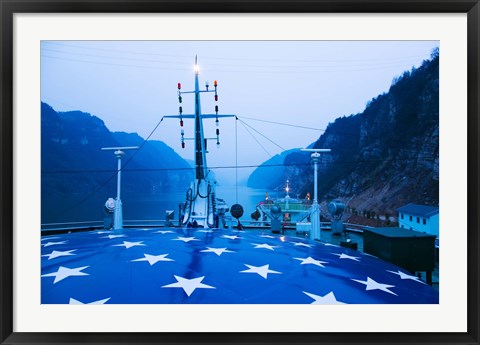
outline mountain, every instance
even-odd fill
[[[259,168],[255,169],[249,177],[247,182],[247,186],[251,188],[255,188],[272,189],[276,187],[285,182],[287,178],[286,171],[284,166],[285,162],[285,158],[290,154],[296,150],[294,149],[288,150],[274,156],[262,164]]]
[[[50,220],[59,218],[53,214],[60,212],[63,204],[72,204],[72,208],[76,208],[74,200],[78,201],[78,207],[85,208],[89,204],[97,204],[109,197],[115,197],[117,185],[117,159],[112,151],[105,151],[101,148],[108,147],[140,146],[139,150],[125,150],[125,155],[122,159],[122,195],[159,195],[169,191],[186,190],[193,178],[193,171],[188,163],[163,142],[154,140],[146,141],[136,133],[110,132],[101,119],[88,113],[77,111],[57,112],[46,103],[41,103],[41,159],[42,217]],[[99,206],[94,207],[101,210]]]
[[[418,69],[412,69],[394,80],[388,92],[373,98],[362,113],[342,117],[329,124],[326,130],[314,144],[313,148],[330,148],[332,153],[322,154],[319,169],[319,201],[343,200],[354,214],[370,213],[392,215],[396,214],[396,208],[410,202],[428,205],[438,205],[439,199],[439,60],[438,51],[434,51],[430,60],[426,60]],[[293,152],[285,155],[283,171],[276,173],[289,179],[291,188],[298,191],[304,196],[309,191],[313,196],[313,170],[310,164],[302,164],[311,155],[304,152]],[[269,179],[264,177],[263,184],[272,188]],[[263,182],[259,179],[254,179],[257,185]],[[258,176],[260,172],[254,171],[253,175]]]

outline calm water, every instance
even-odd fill
[[[83,221],[96,221],[103,220],[103,206],[108,197],[114,197],[114,195],[107,195],[100,194],[87,196],[78,195],[74,195],[64,198],[45,198],[42,204],[42,223],[78,222]],[[165,219],[165,214],[167,210],[171,210],[175,211],[175,219],[178,219],[179,204],[185,201],[186,190],[180,190],[158,195],[141,195],[130,193],[123,193],[122,197],[124,220],[154,220]],[[256,204],[265,198],[265,190],[259,190],[250,188],[243,186],[218,186],[216,191],[217,197],[225,200],[229,206],[238,203],[244,207],[244,214],[240,220],[251,220],[250,215],[255,209]]]

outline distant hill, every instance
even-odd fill
[[[291,153],[295,151],[295,149],[291,149],[293,150],[288,150],[274,156],[265,162],[252,173],[249,177],[247,182],[247,186],[253,188],[258,188],[271,189],[276,187],[285,182],[287,178],[286,174],[286,170],[284,166],[285,162],[285,158]]]
[[[333,152],[322,155],[319,171],[319,200],[328,202],[333,199],[342,199],[353,212],[360,213],[368,210],[380,214],[394,215],[396,208],[410,202],[419,204],[438,205],[439,199],[439,60],[438,51],[434,51],[430,60],[425,61],[418,69],[412,69],[394,80],[388,92],[372,99],[362,113],[342,117],[329,124],[326,130],[314,144],[314,148],[330,148]],[[313,193],[313,170],[310,164],[301,164],[311,155],[301,152],[287,153],[284,159],[285,168],[278,168],[276,174],[289,179],[292,190],[296,190],[303,196],[308,192]],[[260,175],[261,166],[251,176],[257,186],[274,189],[273,182],[268,174]],[[276,186],[284,184],[284,180],[279,182],[275,179]]]
[[[155,195],[173,190],[186,190],[193,177],[193,172],[189,164],[163,142],[154,140],[145,141],[137,133],[110,132],[101,119],[88,113],[77,111],[57,112],[46,103],[41,103],[41,159],[42,215],[50,219],[55,210],[60,210],[63,202],[58,200],[83,200],[90,197],[97,202],[116,195],[116,180],[117,160],[112,151],[102,151],[101,147],[138,146],[142,147],[137,151],[125,151],[126,155],[122,160],[122,193],[129,193]],[[78,207],[85,207],[91,202],[87,200]]]

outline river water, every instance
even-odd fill
[[[79,195],[73,195],[61,198],[48,197],[44,196],[41,209],[42,217],[41,224],[53,223],[95,221],[103,220],[103,206],[108,197],[114,197],[114,195],[106,195],[98,194],[85,196]],[[172,210],[176,213],[174,219],[178,219],[179,204],[185,201],[186,190],[178,190],[155,195],[144,195],[125,192],[122,196],[123,212],[124,220],[163,220],[167,210]],[[217,186],[216,192],[217,198],[224,199],[229,206],[237,203],[243,206],[244,213],[240,220],[251,220],[250,214],[255,211],[255,206],[264,199],[266,190],[253,189],[245,186],[223,185],[225,186]]]

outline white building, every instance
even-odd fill
[[[398,215],[399,226],[403,228],[423,232],[438,236],[439,234],[439,208],[433,206],[419,205],[410,203],[397,209],[399,216]]]

